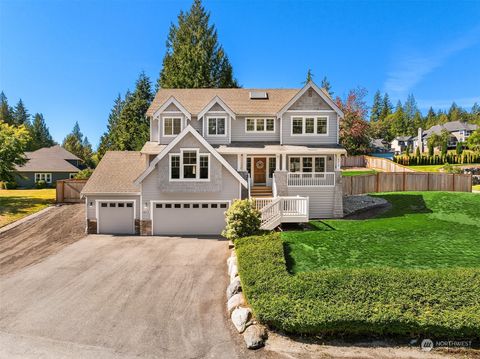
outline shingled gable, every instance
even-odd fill
[[[281,117],[304,93],[311,88],[316,91],[321,98],[337,113],[339,117],[343,118],[344,114],[342,111],[331,98],[329,95],[328,95],[312,81],[309,81],[279,112],[278,111],[277,117]]]
[[[175,99],[176,98],[172,96],[166,101],[165,101],[153,115],[153,117],[155,117],[166,109],[167,109],[170,104],[174,104],[186,117],[187,119],[191,120],[191,114],[184,108],[180,102]]]
[[[235,114],[230,108],[219,96],[215,96],[202,110],[197,116],[199,119],[205,115],[215,104],[219,104],[233,119],[237,119]]]
[[[151,163],[147,169],[133,182],[137,185],[141,184],[146,177],[154,170],[159,161],[169,153],[186,135],[190,133],[224,166],[244,187],[247,187],[247,182],[215,149],[194,129],[191,125],[187,125],[185,129],[167,146],[157,156]]]

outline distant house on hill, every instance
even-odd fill
[[[412,148],[413,144],[413,137],[411,136],[399,136],[395,138],[394,138],[391,143],[391,150],[397,155],[402,153],[405,152],[405,151],[407,147]]]
[[[82,166],[82,160],[59,145],[42,148],[36,151],[30,152],[24,152],[27,159],[26,165],[20,166],[16,166],[16,181],[19,187],[34,187],[36,182],[43,180],[49,185],[53,185],[58,180],[73,178],[80,170]]]
[[[452,121],[444,124],[438,125],[433,126],[428,129],[424,131],[420,128],[418,130],[418,135],[412,138],[414,151],[418,146],[423,153],[427,147],[428,139],[434,134],[441,135],[444,130],[450,134],[447,144],[449,148],[454,148],[458,142],[466,142],[468,138],[474,131],[478,129],[478,125],[459,121]]]

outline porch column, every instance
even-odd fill
[[[243,165],[242,171],[246,171],[247,169],[247,156],[245,153],[241,155],[242,157],[242,167]]]
[[[276,162],[275,160],[276,166],[275,170],[277,171],[280,170],[281,167],[280,160],[281,155],[277,154],[276,157]]]
[[[281,154],[282,160],[282,170],[287,171],[287,158],[286,154]]]
[[[240,171],[242,170],[242,167],[241,154],[237,154],[237,170]]]

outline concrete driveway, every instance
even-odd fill
[[[0,277],[0,357],[4,358],[131,358],[241,358],[252,355],[243,348],[241,336],[232,334],[232,327],[225,316],[226,260],[228,253],[227,242],[214,239],[148,237],[115,237],[97,235],[79,240],[39,263]]]

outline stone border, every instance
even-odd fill
[[[56,207],[62,205],[51,205],[39,211],[22,218],[19,219],[4,226],[0,228],[0,234],[2,234],[24,223],[32,220],[40,216]]]
[[[251,309],[248,305],[243,294],[241,282],[238,271],[238,263],[235,249],[231,249],[231,254],[227,261],[228,274],[230,279],[226,292],[227,298],[227,310],[229,317],[232,321],[237,331],[241,334],[243,334],[243,338],[248,349],[257,349],[264,346],[267,336],[267,332],[265,327],[259,324],[254,320]]]

